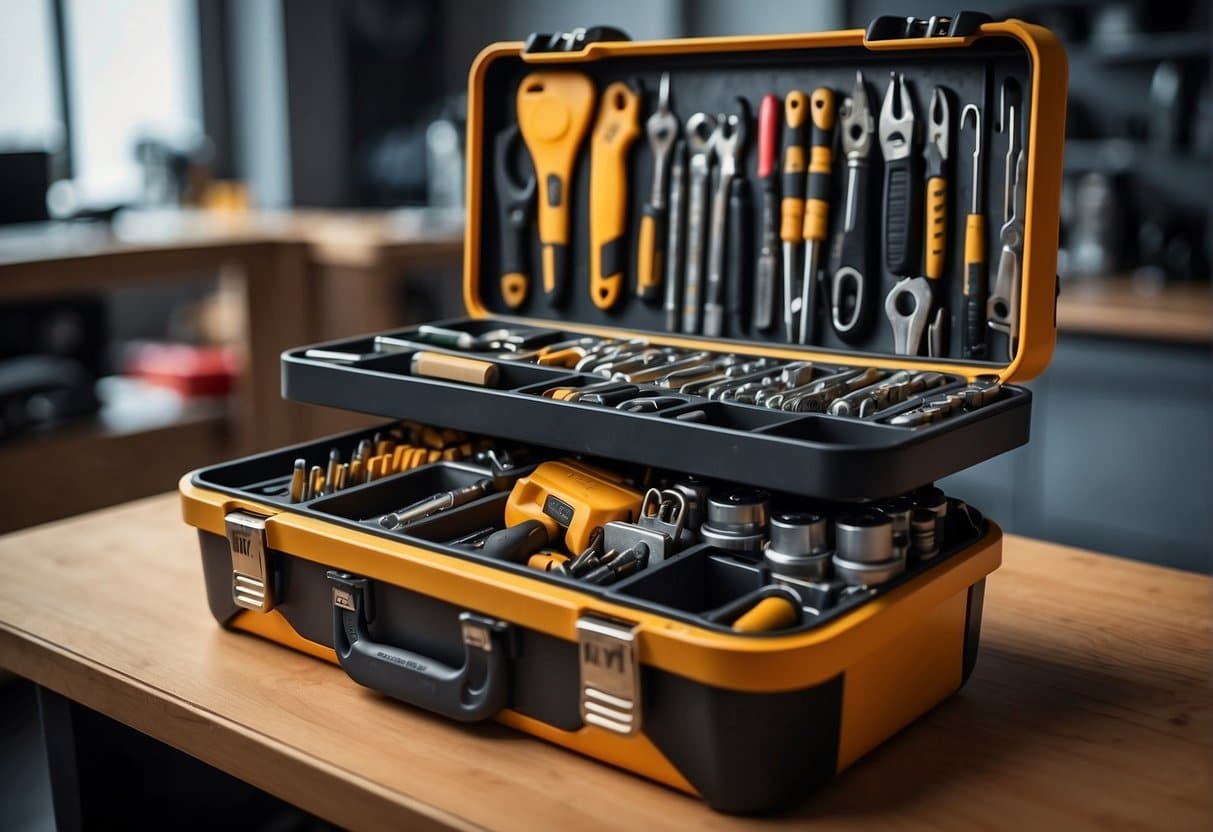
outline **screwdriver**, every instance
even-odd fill
[[[762,226],[760,246],[755,268],[753,327],[759,331],[769,331],[775,324],[774,308],[776,303],[775,282],[777,278],[779,253],[777,224],[778,208],[778,181],[774,174],[776,151],[776,139],[779,120],[779,101],[775,95],[765,95],[760,106],[758,124],[758,175],[762,182]]]
[[[985,227],[984,216],[981,210],[981,185],[982,181],[981,162],[982,139],[981,112],[977,105],[969,104],[962,111],[961,130],[965,126],[971,114],[973,118],[974,142],[971,173],[972,177],[971,200],[970,211],[966,219],[964,250],[963,294],[965,299],[964,357],[970,359],[984,359],[987,353],[985,335],[984,311],[986,302],[985,249]]]
[[[464,505],[489,492],[493,487],[493,479],[483,478],[469,485],[435,494],[396,511],[385,514],[379,518],[378,524],[386,530],[395,530],[434,514]]]
[[[805,127],[809,99],[802,91],[794,90],[785,97],[784,110],[785,122],[783,140],[783,164],[780,237],[783,244],[783,267],[784,273],[783,304],[787,340],[792,343],[796,337],[794,316],[796,311],[795,288],[798,247],[803,239],[804,201],[803,196],[806,182]]]
[[[835,120],[834,95],[829,88],[821,87],[813,91],[810,101],[812,124],[807,183],[807,197],[802,231],[806,246],[800,315],[799,344],[809,344],[814,335],[816,310],[815,301],[820,252],[827,235],[830,181]]]

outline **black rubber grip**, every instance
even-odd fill
[[[545,259],[550,256],[552,265],[553,286],[551,291],[546,293],[548,304],[553,307],[564,306],[566,295],[568,260],[568,253],[567,246],[563,244],[546,243],[543,248],[551,251],[551,255],[545,254]],[[546,261],[543,268],[547,268]]]
[[[883,239],[886,267],[893,274],[899,276],[913,276],[919,272],[919,246],[921,235],[921,201],[922,179],[920,171],[921,164],[917,153],[885,163],[884,192]]]
[[[828,201],[830,197],[831,187],[831,174],[827,173],[808,173],[807,198],[817,200]]]
[[[600,265],[601,273],[604,278],[618,277],[623,272],[626,258],[626,253],[623,237],[617,237],[604,243],[600,250]]]
[[[525,252],[527,242],[525,229],[519,230],[503,222],[501,228],[501,261],[500,274],[507,274],[518,273],[523,274],[528,274]]]
[[[985,320],[986,292],[983,263],[971,263],[966,266],[965,285],[967,292],[965,296],[964,329],[964,357],[968,359],[983,359],[987,357],[988,349],[986,339],[986,324]]]
[[[728,333],[736,335],[742,335],[749,326],[751,289],[749,278],[752,259],[751,200],[748,179],[738,177],[731,182],[728,208],[726,254],[724,275],[727,295],[726,314]]]
[[[845,267],[858,274],[856,280],[862,283],[862,292],[853,292],[850,279],[844,288],[849,296],[857,296],[858,303],[848,303],[842,319],[855,322],[848,330],[834,329],[839,338],[850,344],[858,344],[866,339],[875,317],[875,299],[880,287],[879,269],[873,274],[871,251],[869,241],[872,217],[870,168],[865,163],[848,168],[847,188],[854,191],[856,202],[853,219],[844,217],[842,232],[836,239],[828,270],[830,278],[828,285],[833,286],[832,277]],[[831,307],[838,300],[831,297]]]
[[[328,576],[334,592],[333,645],[341,666],[354,681],[404,702],[459,721],[470,722],[492,718],[507,705],[509,696],[509,665],[508,624],[464,611],[459,617],[463,638],[464,660],[460,667],[452,667],[425,655],[401,648],[376,642],[370,638],[365,611],[368,602],[369,581],[330,570]]]

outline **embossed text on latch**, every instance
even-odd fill
[[[580,712],[584,723],[627,736],[639,731],[641,723],[640,670],[637,651],[637,628],[635,624],[584,614],[577,623],[580,676]]]

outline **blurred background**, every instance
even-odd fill
[[[498,0],[4,0],[0,18],[0,470],[0,532],[169,489],[188,468],[352,426],[356,417],[282,402],[278,392],[278,352],[285,347],[461,313],[464,83],[471,60],[486,43],[597,23],[616,25],[636,38],[804,31],[864,25],[876,15],[951,12],[902,2],[691,2],[687,0]],[[1074,2],[1054,4],[986,3],[981,10],[1045,23],[1067,42],[1071,68],[1057,356],[1038,382],[1031,445],[957,477],[948,485],[1016,532],[1195,570],[1207,569],[1210,537],[1210,217],[1213,134],[1208,3]]]

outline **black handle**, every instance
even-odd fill
[[[730,186],[728,212],[725,275],[727,302],[728,329],[732,334],[741,335],[748,329],[750,317],[750,290],[748,278],[752,254],[751,196],[748,180],[742,176],[733,180]]]
[[[775,326],[777,319],[776,311],[777,303],[778,259],[780,250],[778,233],[779,211],[777,181],[772,174],[764,180],[762,191],[762,226],[760,250],[756,261],[753,297],[753,328],[759,331],[768,331]]]
[[[527,231],[525,227],[519,228],[511,224],[501,226],[501,271],[502,275],[515,274],[528,275],[528,266],[525,252],[528,242]]]
[[[548,304],[553,307],[562,307],[565,303],[566,276],[568,268],[568,250],[566,245],[557,243],[544,243],[542,252],[543,258],[544,289]]]
[[[842,230],[836,238],[829,270],[831,277],[831,307],[841,304],[839,316],[849,326],[841,327],[835,322],[835,331],[839,338],[854,345],[865,340],[874,318],[874,299],[880,288],[879,272],[872,274],[869,238],[871,229],[871,213],[870,168],[866,163],[848,165]],[[835,293],[842,294],[844,298],[834,297]]]
[[[508,624],[468,612],[460,613],[464,650],[464,664],[455,669],[421,654],[372,641],[367,629],[368,581],[331,570],[327,575],[333,587],[334,610],[333,645],[342,667],[353,680],[401,701],[459,721],[468,722],[491,718],[506,706],[509,692]]]
[[[883,238],[887,268],[893,274],[899,276],[912,276],[919,273],[919,256],[922,176],[920,156],[913,153],[905,157],[885,162],[884,195]]]
[[[987,358],[986,327],[985,322],[986,290],[984,270],[984,263],[971,263],[966,266],[965,282],[964,345],[964,358],[978,360]]]

